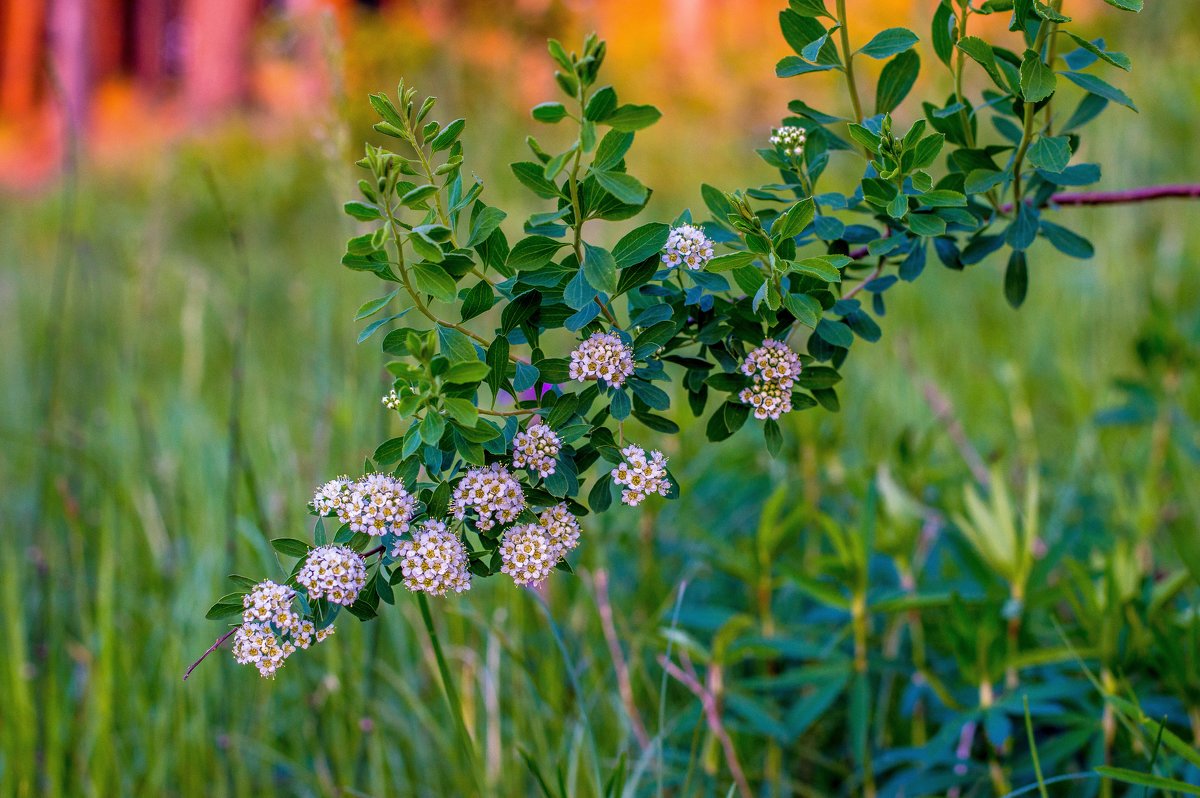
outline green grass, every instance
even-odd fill
[[[313,485],[339,472],[353,472],[394,421],[378,407],[385,380],[375,347],[354,345],[353,309],[384,290],[336,264],[350,227],[337,208],[351,167],[315,161],[305,140],[268,147],[236,126],[127,175],[83,169],[71,213],[64,217],[65,191],[0,199],[0,384],[4,534],[0,540],[0,795],[453,795],[472,791],[417,606],[405,595],[374,624],[342,619],[332,640],[293,659],[275,682],[265,682],[221,651],[183,683],[182,671],[222,630],[202,617],[230,569],[258,577],[283,574],[267,538],[310,534],[304,506]],[[1156,298],[1193,336],[1200,285],[1200,205],[1175,204],[1062,213],[1097,244],[1096,260],[1075,263],[1040,247],[1032,260],[1030,299],[1019,313],[1003,305],[1000,267],[990,262],[959,275],[932,263],[918,286],[890,291],[884,341],[857,349],[841,391],[842,413],[807,412],[792,423],[784,461],[770,462],[751,431],[719,450],[693,424],[670,453],[685,499],[646,515],[621,510],[586,526],[580,569],[610,568],[618,627],[650,737],[668,734],[667,785],[691,773],[695,794],[724,794],[730,785],[714,742],[702,733],[698,704],[672,683],[659,729],[660,654],[679,584],[690,581],[680,622],[705,643],[733,611],[755,612],[755,585],[729,570],[728,552],[751,548],[763,499],[784,485],[793,504],[817,496],[830,514],[853,519],[877,464],[886,463],[934,506],[954,509],[969,474],[921,394],[921,379],[932,379],[951,398],[971,440],[1014,473],[1036,463],[1047,477],[1051,521],[1109,539],[1139,520],[1119,499],[1149,456],[1145,434],[1098,431],[1091,417],[1119,400],[1111,381],[1137,371],[1132,342]],[[433,604],[491,794],[530,795],[534,784],[521,750],[576,795],[592,795],[625,751],[640,794],[652,794],[658,767],[632,740],[588,581],[561,576],[549,582],[546,614],[534,596],[498,579],[479,584],[465,597]],[[1194,20],[1177,30],[1177,11],[1158,9],[1120,31],[1139,68],[1125,85],[1143,112],[1113,111],[1088,145],[1088,157],[1106,164],[1106,187],[1200,177],[1194,149],[1195,95],[1200,89]],[[812,740],[774,753],[745,718],[730,725],[748,770],[768,781],[773,756],[821,778],[853,770],[841,746],[822,751],[831,729],[817,722]],[[245,446],[231,511],[228,496],[231,403],[235,347],[245,347],[241,398],[233,411]],[[818,644],[821,619],[799,621],[799,593],[780,582],[775,614],[797,643]],[[244,229],[250,276],[242,275],[204,174],[209,169]],[[653,206],[664,218],[698,199],[698,178],[676,174],[660,186]],[[786,557],[813,566],[821,544],[808,525],[787,539]],[[475,164],[503,196],[515,193],[495,162]],[[1200,413],[1194,376],[1187,376],[1180,400],[1194,418]],[[1166,539],[1151,541],[1167,570],[1178,566]],[[729,185],[756,182],[730,173],[704,178]],[[244,335],[236,335],[242,301],[251,310]],[[916,464],[899,449],[903,439],[916,448]],[[1040,743],[1047,778],[1055,757]]]

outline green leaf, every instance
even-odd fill
[[[397,288],[385,296],[375,299],[363,304],[358,310],[354,318],[355,321],[361,320],[370,317],[385,307],[398,293],[400,289]]]
[[[919,213],[911,213],[908,217],[908,226],[913,233],[919,236],[936,236],[943,235],[946,231],[946,221],[935,214]]]
[[[1105,2],[1114,7],[1119,9],[1136,13],[1141,12],[1144,6],[1144,0],[1105,0]]]
[[[931,35],[932,45],[937,56],[946,66],[950,66],[953,52],[955,31],[955,22],[950,4],[946,2],[940,2],[934,14],[931,27]]]
[[[1012,251],[1006,269],[1004,279],[1004,295],[1009,304],[1014,308],[1019,308],[1023,303],[1027,295],[1028,281],[1027,259],[1023,251]]]
[[[920,140],[915,147],[911,168],[917,170],[925,168],[933,164],[944,146],[945,136],[941,133],[935,133]]]
[[[490,370],[487,364],[478,360],[456,362],[448,367],[446,371],[441,375],[443,380],[448,383],[459,384],[472,384],[477,383],[485,378]],[[466,426],[474,426],[473,420]]]
[[[605,123],[609,125],[615,130],[626,132],[630,132],[642,129],[655,123],[661,116],[661,112],[655,107],[651,105],[638,105],[628,104],[619,107],[609,116],[605,119]]]
[[[1028,156],[1029,161],[1034,167],[1054,173],[1061,173],[1067,166],[1070,160],[1071,152],[1068,136],[1058,136],[1052,137],[1040,136],[1029,149]]]
[[[808,62],[797,56],[786,56],[776,64],[776,77],[785,78],[815,72],[829,71],[835,67],[831,64],[815,64]]]
[[[368,221],[377,220],[382,218],[382,214],[379,208],[371,204],[359,201],[351,201],[344,204],[344,212],[360,221]]]
[[[610,86],[605,86],[594,93],[587,103],[584,114],[585,119],[597,122],[601,122],[607,119],[616,110],[618,102],[615,90]]]
[[[301,558],[307,556],[311,548],[308,544],[300,540],[292,538],[278,538],[270,541],[273,548],[280,553],[286,556]]]
[[[661,251],[665,245],[670,233],[670,229],[668,225],[661,223],[648,223],[633,230],[621,238],[613,248],[612,255],[619,268],[624,268],[640,262]]]
[[[244,605],[242,601],[242,594],[229,594],[220,599],[210,607],[206,613],[205,618],[209,620],[218,620],[240,614],[244,612]]]
[[[789,0],[789,6],[792,11],[801,16],[806,17],[828,17],[833,18],[831,14],[827,11],[824,4],[824,0]]]
[[[805,274],[830,283],[841,283],[841,274],[838,268],[834,265],[837,261],[830,262],[832,258],[842,257],[843,264],[849,260],[843,256],[816,256],[800,260],[789,264],[789,270],[798,273]]]
[[[997,65],[992,46],[984,40],[978,37],[964,37],[958,41],[956,46],[980,65],[1000,88],[1007,94],[1010,90]]]
[[[430,143],[431,151],[436,152],[441,151],[449,148],[457,140],[465,126],[465,120],[460,118],[453,121],[446,126]]]
[[[885,65],[881,72],[876,92],[876,114],[893,112],[908,95],[917,79],[920,67],[920,59],[915,50],[909,50],[899,54]]]
[[[1130,58],[1123,53],[1104,50],[1100,46],[1069,31],[1063,31],[1082,48],[1104,61],[1126,71],[1130,71],[1132,67]]]
[[[438,324],[437,329],[440,353],[444,355],[451,364],[462,362],[472,362],[478,360],[475,345],[469,337],[459,330]]]
[[[491,285],[485,281],[481,281],[469,290],[462,303],[461,310],[462,321],[466,321],[487,311],[493,306],[495,298]]]
[[[584,242],[584,255],[583,272],[590,285],[597,290],[613,295],[617,289],[617,265],[613,255],[606,249]]]
[[[849,348],[853,342],[853,333],[845,324],[827,319],[821,319],[815,329],[817,335],[831,345],[843,348]]]
[[[643,204],[647,198],[647,189],[635,178],[625,173],[598,171],[593,169],[591,173],[595,178],[602,188],[624,204],[637,205]]]
[[[919,203],[923,206],[928,207],[965,207],[967,203],[965,195],[955,191],[940,189],[927,192],[916,197]]]
[[[813,297],[803,294],[786,294],[782,300],[783,306],[801,323],[811,328],[815,327],[819,321],[822,310],[820,304]]]
[[[870,152],[874,154],[879,154],[881,143],[880,137],[861,124],[855,123],[848,124],[848,132],[851,138]]]
[[[427,263],[414,263],[411,268],[418,290],[432,296],[440,301],[449,303],[456,299],[455,282],[441,267]]]
[[[815,201],[811,198],[805,198],[794,204],[774,222],[771,228],[772,237],[777,243],[798,236],[813,220],[815,216]]]
[[[601,139],[594,157],[592,166],[593,170],[606,171],[611,170],[619,164],[630,147],[634,139],[634,133],[611,130]]]
[[[445,258],[445,254],[439,245],[430,239],[427,234],[415,230],[408,236],[408,242],[416,254],[424,260],[433,263],[439,263],[443,262]]]
[[[555,255],[567,243],[544,236],[537,235],[528,237],[518,242],[510,252],[507,263],[510,269],[532,271],[539,269],[551,260]]]
[[[1033,50],[1026,50],[1020,69],[1020,86],[1023,99],[1029,102],[1039,102],[1047,98],[1054,93],[1056,86],[1056,76],[1052,69],[1043,62],[1041,56]]]
[[[1090,74],[1070,71],[1063,73],[1065,77],[1086,91],[1136,111],[1137,109],[1130,97],[1121,90]]]
[[[538,121],[552,124],[560,121],[567,116],[567,111],[564,105],[558,102],[545,102],[534,106],[531,112],[533,118]]]
[[[487,206],[480,202],[476,202],[476,212],[472,216],[470,234],[465,246],[470,247],[475,247],[481,244],[490,237],[507,215],[504,211],[494,207]]]
[[[422,442],[429,446],[437,446],[445,430],[445,420],[441,414],[428,410],[420,423],[419,431]]]
[[[706,264],[706,271],[713,272],[720,272],[733,270],[749,266],[759,257],[753,253],[747,252],[734,252],[716,256]]]
[[[891,28],[882,31],[874,36],[858,53],[876,59],[888,58],[913,47],[919,40],[916,34],[906,28]]]
[[[510,168],[520,182],[540,197],[549,199],[561,197],[558,188],[545,177],[544,168],[541,164],[530,162],[519,162],[512,164]]]

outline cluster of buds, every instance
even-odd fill
[[[344,477],[333,480],[320,487],[314,496],[311,505],[316,512],[323,516],[336,515],[340,523],[349,525],[352,531],[378,536],[390,533],[401,534],[407,530],[416,509],[416,500],[405,488],[401,481],[389,475],[376,473],[366,475],[353,482]]]
[[[626,344],[614,333],[595,332],[571,353],[571,361],[568,368],[570,378],[578,381],[601,380],[615,388],[619,388],[634,371],[634,360],[632,348]]]
[[[769,142],[781,149],[785,155],[798,159],[803,157],[806,140],[806,132],[802,127],[785,126],[773,129]]]
[[[499,549],[502,563],[501,572],[510,576],[518,585],[533,586],[540,584],[547,578],[559,559],[555,552],[554,545],[539,524],[524,524],[511,527],[504,535]]]
[[[626,505],[636,506],[650,495],[657,494],[665,497],[671,489],[671,484],[667,474],[666,465],[667,459],[661,451],[652,451],[649,456],[643,448],[635,445],[628,445],[620,451],[625,460],[610,473],[616,484],[624,487],[621,499]]]
[[[752,407],[755,417],[760,420],[770,419],[775,420],[792,409],[791,389],[801,372],[802,366],[799,356],[780,341],[767,339],[763,344],[749,353],[739,368],[742,373],[753,378],[753,384],[739,392],[739,399]]]
[[[427,593],[436,596],[442,596],[449,592],[462,593],[471,587],[467,550],[460,536],[448,529],[444,521],[430,519],[424,522],[418,530],[414,532],[411,539],[397,541],[391,554],[398,560],[403,579],[403,584],[410,591]]]
[[[513,442],[513,467],[526,468],[535,472],[544,479],[555,472],[556,460],[561,448],[561,439],[546,423],[530,424],[527,430],[516,433]]]
[[[565,503],[561,503],[543,511],[539,516],[538,524],[547,538],[555,555],[556,562],[579,545],[580,529],[577,518],[571,513]]]
[[[388,394],[384,395],[381,400],[382,404],[389,410],[395,410],[399,407],[401,400],[395,389],[391,389]]]
[[[325,598],[331,602],[342,605],[349,605],[354,603],[367,581],[366,566],[362,556],[348,547],[337,545],[328,545],[314,549],[309,553],[303,566],[296,576],[297,583],[305,588],[310,598],[315,599]]]
[[[243,599],[242,624],[234,634],[233,655],[238,664],[253,664],[264,678],[272,678],[288,657],[297,650],[309,648],[313,642],[323,640],[334,631],[332,626],[317,630],[311,621],[305,620],[292,608],[297,594],[292,588],[267,580],[256,585]]]
[[[466,518],[468,512],[474,510],[476,514],[476,525],[481,531],[493,528],[497,522],[504,524],[511,523],[525,507],[525,498],[521,485],[503,465],[494,462],[490,467],[475,468],[469,471],[454,490],[452,508],[454,517],[460,521]]]
[[[694,271],[703,269],[714,256],[714,245],[711,239],[699,228],[689,224],[685,224],[671,229],[660,261],[670,269],[683,265]]]

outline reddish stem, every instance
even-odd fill
[[[241,627],[239,625],[230,629],[216,640],[200,657],[187,668],[182,680],[187,680],[191,674],[207,656],[213,652],[218,648]]]

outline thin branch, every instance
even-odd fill
[[[664,655],[659,655],[658,660],[665,672],[689,689],[701,702],[710,731],[716,736],[723,749],[727,765],[742,798],[751,798],[753,793],[742,769],[733,742],[724,726],[718,702],[711,685],[716,681],[713,671],[717,669],[715,665],[710,667],[710,685],[706,686],[701,683],[688,658],[684,655],[683,662],[686,668],[686,672]]]
[[[186,681],[195,669],[212,653],[218,648],[241,627],[239,625],[230,629],[216,640],[200,657],[187,668],[183,676],[183,680]]]
[[[867,275],[857,284],[844,293],[842,298],[847,299],[851,298],[861,291],[870,283],[880,276],[886,264],[886,258],[881,258],[879,264]]]
[[[614,615],[608,591],[608,575],[606,570],[602,568],[596,570],[593,576],[594,592],[603,632],[617,677],[619,694],[625,706],[631,728],[641,748],[646,751],[650,745],[650,739],[636,705],[632,687],[629,668],[620,644],[614,621]]]

